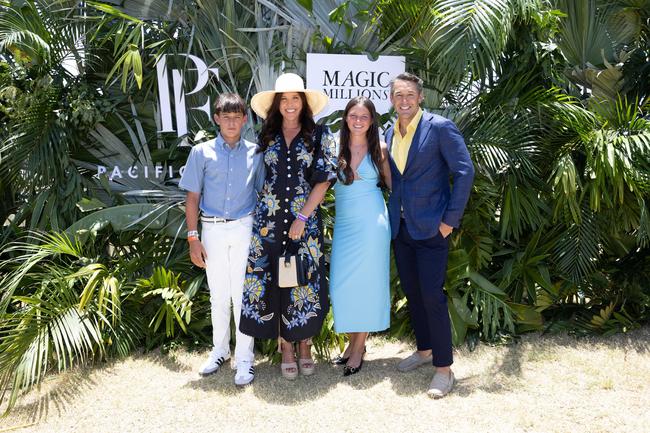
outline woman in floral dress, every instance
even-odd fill
[[[326,127],[316,125],[312,116],[324,108],[328,100],[324,93],[305,89],[302,79],[294,74],[283,74],[276,81],[275,90],[257,93],[251,100],[251,107],[260,117],[265,118],[258,145],[259,151],[264,153],[265,181],[255,212],[255,220],[243,296],[240,331],[255,338],[278,339],[282,357],[281,371],[284,377],[294,380],[299,371],[304,375],[314,374],[314,364],[311,354],[311,337],[319,333],[324,319],[329,309],[328,291],[324,265],[322,224],[318,207],[330,185],[336,180],[336,143]],[[296,249],[308,262],[307,285],[290,288],[279,288],[277,278],[278,259],[287,247]],[[298,362],[296,362],[295,341],[297,345]]]

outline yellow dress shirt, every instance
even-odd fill
[[[406,129],[406,134],[402,137],[399,126],[399,121],[396,121],[394,129],[394,133],[392,142],[391,153],[397,167],[402,174],[404,171],[409,151],[416,129],[423,114],[423,110],[419,109],[415,116],[408,125]]]

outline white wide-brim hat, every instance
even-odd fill
[[[266,118],[275,96],[277,93],[297,92],[305,94],[307,101],[313,115],[315,115],[323,110],[328,103],[329,99],[327,95],[321,91],[309,89],[305,89],[304,81],[300,76],[293,73],[284,73],[276,79],[274,90],[264,91],[258,93],[253,96],[251,100],[251,107],[254,112],[262,118]]]

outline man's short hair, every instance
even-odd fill
[[[222,113],[241,113],[246,115],[246,106],[245,102],[241,96],[235,93],[223,93],[218,96],[216,101],[214,105],[215,114],[219,115]]]
[[[399,80],[412,82],[416,84],[417,90],[420,95],[423,91],[423,80],[417,76],[411,73],[406,72],[400,74],[394,78],[390,82],[390,95],[393,95],[394,85],[395,81]]]

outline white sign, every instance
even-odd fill
[[[160,111],[162,123],[162,128],[160,132],[172,132],[176,131],[178,138],[188,133],[187,121],[187,117],[185,101],[185,96],[194,94],[200,92],[207,85],[210,72],[218,78],[218,68],[208,68],[204,61],[193,55],[186,55],[186,57],[192,62],[194,67],[187,67],[183,71],[176,69],[171,70],[173,93],[173,107],[171,100],[169,88],[170,88],[169,77],[167,65],[167,55],[162,55],[158,60],[156,64],[159,94]],[[195,87],[187,92],[184,86],[184,75],[190,71],[195,71],[198,76]],[[211,112],[210,99],[206,95],[206,101],[203,105],[196,107],[188,107],[191,109],[204,111],[211,120]],[[173,110],[175,114],[176,128],[174,126],[172,115]]]
[[[366,96],[372,100],[379,114],[387,113],[391,109],[390,97],[390,81],[396,76],[405,71],[405,58],[401,56],[380,56],[374,61],[363,55],[323,54],[307,53],[306,84],[307,88],[324,91],[330,98],[328,106],[322,112],[318,114],[317,118],[325,117],[335,111],[344,109],[349,100],[357,96]]]

